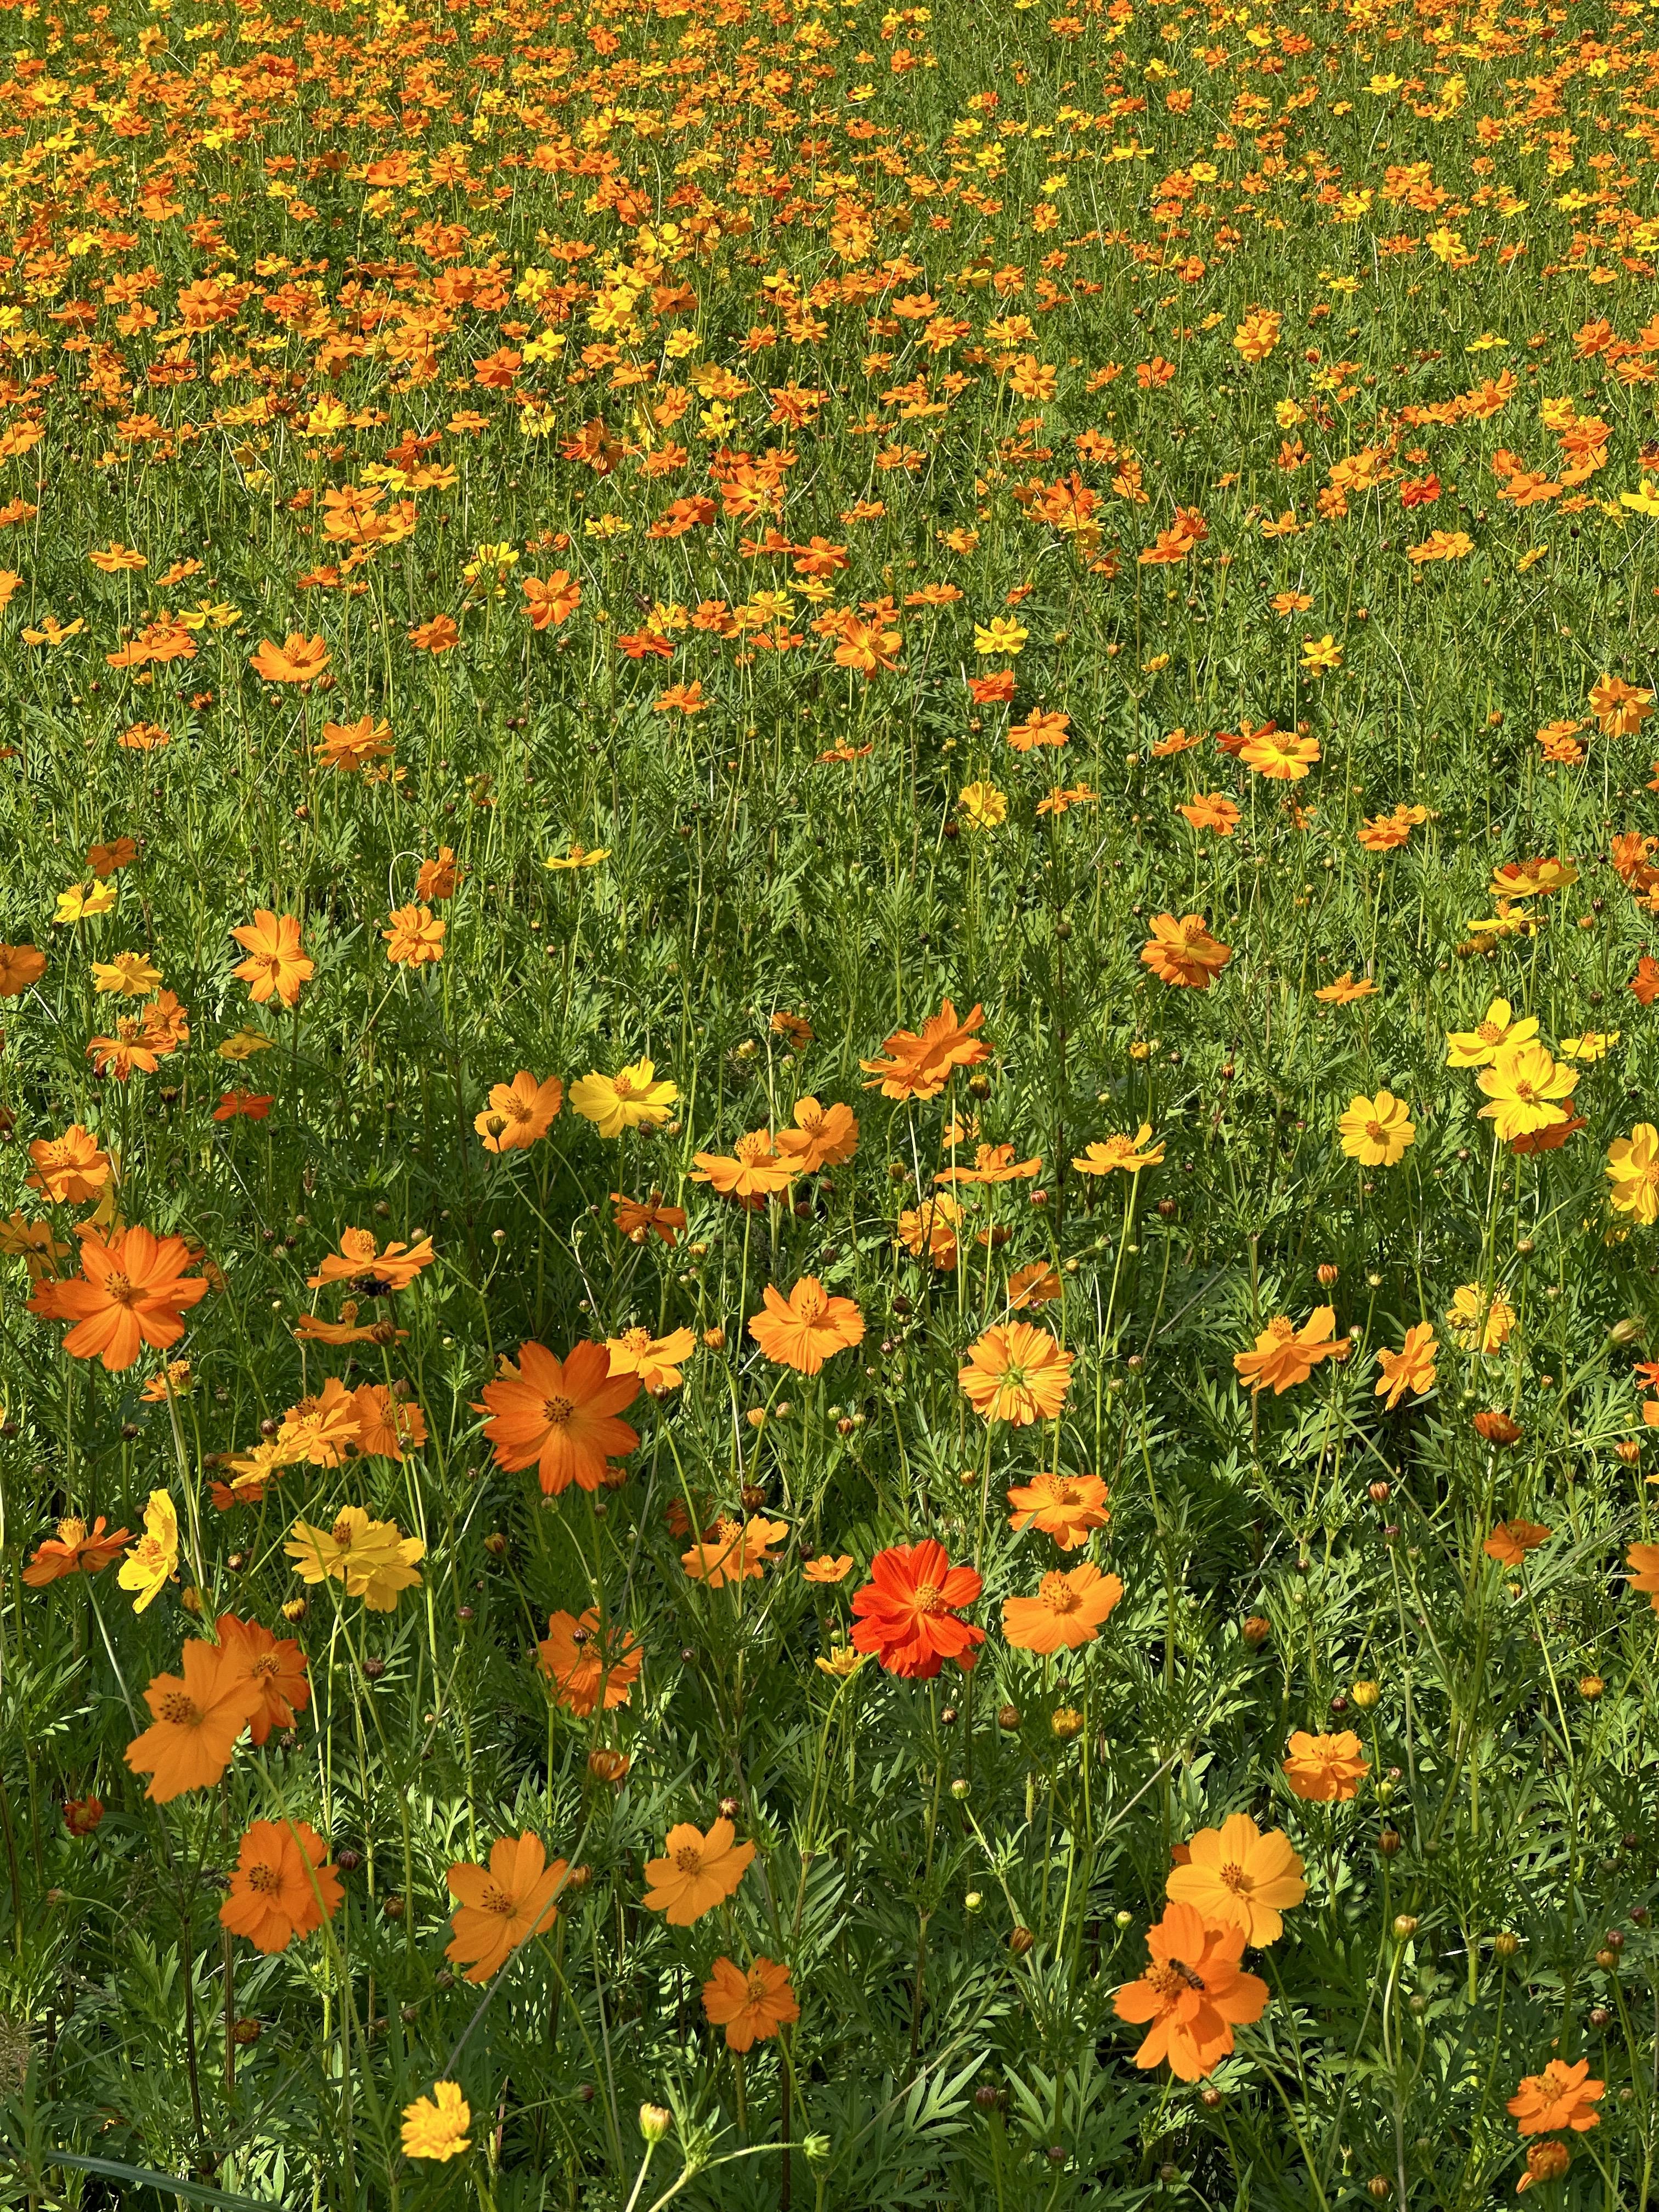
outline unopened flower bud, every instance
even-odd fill
[[[641,2105],[638,2118],[641,2134],[647,2143],[653,2145],[664,2140],[672,2127],[672,2115],[666,2108],[649,2102]]]

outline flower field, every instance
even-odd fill
[[[1659,26],[1639,0],[1507,11],[1484,0],[1099,0],[899,7],[864,0],[118,0],[9,6],[0,140],[0,2203],[505,2212],[1039,2212],[1549,2205],[1639,2212],[1659,2188]]]

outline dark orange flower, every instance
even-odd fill
[[[329,666],[329,648],[323,636],[309,637],[300,632],[289,633],[281,647],[268,640],[262,641],[248,665],[266,683],[286,685],[307,685],[326,673]]]
[[[899,1029],[887,1037],[882,1049],[890,1056],[885,1060],[860,1060],[861,1068],[873,1079],[865,1088],[879,1088],[884,1097],[924,1101],[939,1095],[956,1067],[978,1065],[991,1057],[992,1045],[973,1034],[982,1026],[983,1012],[977,1003],[959,1023],[952,1000],[945,999],[940,1012],[925,1022],[920,1034]]]
[[[842,1349],[858,1345],[865,1335],[865,1324],[859,1308],[853,1300],[829,1294],[816,1277],[805,1276],[794,1285],[787,1299],[771,1285],[763,1290],[764,1310],[749,1318],[747,1329],[768,1359],[808,1376],[820,1373],[826,1359]]]
[[[276,994],[288,1008],[297,1005],[301,986],[314,975],[314,962],[303,951],[299,917],[256,908],[253,923],[235,927],[229,933],[250,956],[234,968],[233,975],[249,984],[252,1001],[262,1005]]]
[[[140,1225],[105,1238],[94,1231],[82,1231],[82,1275],[62,1283],[40,1282],[28,1308],[50,1318],[76,1322],[64,1340],[64,1351],[76,1358],[99,1358],[108,1370],[119,1371],[133,1365],[144,1345],[164,1349],[184,1335],[184,1312],[206,1295],[207,1281],[184,1274],[195,1255],[179,1236],[158,1238]]]
[[[538,1669],[554,1688],[558,1703],[582,1719],[591,1716],[601,1701],[606,1711],[629,1702],[632,1686],[640,1674],[643,1655],[640,1645],[627,1632],[613,1624],[607,1636],[602,1632],[598,1607],[588,1607],[579,1619],[562,1610],[550,1614],[547,1637],[537,1644]]]
[[[90,1575],[101,1571],[116,1559],[131,1539],[131,1531],[125,1527],[106,1536],[106,1519],[100,1515],[89,1532],[84,1521],[69,1516],[58,1522],[56,1539],[44,1540],[22,1572],[24,1583],[38,1589],[76,1572]]]
[[[221,1668],[228,1679],[244,1679],[258,1691],[261,1701],[250,1716],[250,1735],[254,1746],[264,1745],[273,1729],[289,1729],[295,1726],[296,1715],[308,1707],[311,1696],[305,1656],[296,1639],[279,1638],[256,1620],[243,1620],[228,1612],[219,1616],[216,1624],[220,1641]]]
[[[1207,1924],[1193,1905],[1171,1901],[1146,1938],[1152,1961],[1139,1978],[1118,1989],[1113,2002],[1120,2018],[1148,2027],[1134,2063],[1150,2069],[1167,2060],[1177,2080],[1193,2081],[1206,2077],[1234,2047],[1234,2027],[1259,2020],[1269,1999],[1267,1983],[1241,1969],[1246,1933],[1241,1926],[1221,1929]]]
[[[228,1894],[218,1914],[223,1927],[250,1940],[261,1953],[270,1954],[284,1951],[294,1938],[308,1935],[337,1912],[344,1897],[339,1875],[327,1860],[325,1839],[303,1821],[253,1822],[242,1838]]]
[[[712,2026],[723,2027],[728,2048],[746,2052],[757,2040],[769,2039],[799,2018],[799,2007],[793,1995],[788,1967],[758,1954],[745,1972],[724,1955],[715,1960],[702,1990],[705,2012]]]
[[[635,1450],[640,1441],[636,1431],[616,1417],[637,1395],[638,1378],[629,1374],[613,1378],[605,1343],[579,1342],[562,1361],[537,1342],[521,1344],[518,1366],[503,1358],[502,1371],[480,1395],[491,1418],[483,1425],[500,1466],[510,1472],[537,1464],[543,1492],[556,1496],[574,1482],[592,1492],[605,1480],[610,1461]]]
[[[1506,1568],[1516,1569],[1523,1565],[1527,1553],[1543,1543],[1552,1533],[1549,1528],[1519,1519],[1498,1523],[1482,1547],[1486,1555]]]

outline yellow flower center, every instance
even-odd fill
[[[1042,1603],[1054,1613],[1066,1614],[1077,1610],[1081,1601],[1079,1594],[1064,1573],[1055,1571],[1044,1576],[1038,1594]]]
[[[58,1527],[58,1541],[68,1547],[76,1547],[85,1540],[88,1533],[84,1521],[73,1517],[68,1517],[59,1521]]]
[[[921,1614],[932,1616],[945,1610],[941,1591],[938,1586],[928,1581],[917,1585],[915,1600],[915,1611]]]
[[[1495,1045],[1500,1042],[1506,1033],[1506,1027],[1488,1019],[1478,1027],[1475,1035],[1484,1044]]]
[[[1273,1318],[1269,1324],[1267,1334],[1279,1344],[1288,1343],[1294,1339],[1296,1333],[1295,1325],[1288,1316],[1280,1316]]]
[[[106,1279],[104,1287],[106,1294],[112,1302],[130,1308],[138,1302],[140,1293],[124,1273],[112,1272]]]

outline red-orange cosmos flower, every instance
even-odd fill
[[[930,1538],[912,1547],[894,1547],[878,1553],[871,1563],[871,1582],[854,1595],[852,1644],[856,1650],[878,1656],[884,1669],[910,1680],[934,1680],[948,1658],[968,1670],[975,1665],[985,1631],[960,1619],[957,1609],[977,1601],[983,1588],[981,1576],[969,1565],[952,1565],[943,1546]]]
[[[451,1893],[459,1902],[451,1919],[454,1935],[444,1955],[455,1963],[467,1962],[464,1979],[476,1983],[489,1979],[517,1947],[534,1934],[550,1929],[557,1916],[552,1902],[565,1885],[568,1863],[560,1858],[547,1865],[541,1839],[528,1831],[517,1839],[501,1838],[492,1847],[488,1869],[466,1863],[450,1866],[446,1877]]]
[[[1119,2017],[1148,2028],[1134,2058],[1136,2065],[1151,2069],[1167,2060],[1176,2078],[1189,2081],[1206,2077],[1234,2047],[1234,2027],[1259,2020],[1270,1997],[1267,1983],[1241,1969],[1246,1933],[1242,1928],[1218,1929],[1207,1924],[1193,1906],[1172,1900],[1146,1939],[1152,1961],[1139,1979],[1119,1988],[1113,2001]]]
[[[82,1275],[64,1282],[40,1281],[28,1309],[49,1318],[75,1322],[64,1341],[64,1351],[76,1358],[100,1358],[108,1371],[121,1371],[135,1364],[143,1346],[165,1349],[184,1334],[184,1312],[206,1295],[207,1281],[184,1273],[194,1255],[179,1236],[156,1237],[140,1225],[105,1238],[94,1231],[82,1235]]]
[[[257,1621],[244,1620],[228,1613],[220,1615],[216,1623],[220,1640],[220,1664],[227,1677],[245,1679],[258,1693],[259,1702],[250,1716],[250,1736],[254,1746],[263,1746],[274,1729],[293,1729],[297,1714],[308,1707],[311,1695],[305,1656],[296,1639],[279,1638]]]
[[[635,1450],[640,1440],[635,1429],[616,1417],[637,1395],[637,1376],[611,1376],[606,1345],[583,1341],[562,1360],[537,1342],[520,1345],[519,1365],[502,1359],[502,1373],[480,1394],[490,1416],[483,1432],[491,1439],[498,1465],[510,1472],[537,1464],[542,1489],[548,1496],[562,1493],[573,1481],[588,1492],[597,1490],[605,1479],[609,1461]]]
[[[1231,957],[1231,949],[1211,936],[1201,916],[1192,914],[1178,921],[1172,914],[1163,914],[1152,919],[1152,937],[1140,952],[1140,961],[1166,984],[1206,990]]]
[[[1482,1547],[1485,1554],[1509,1570],[1522,1566],[1527,1553],[1546,1541],[1553,1531],[1548,1527],[1515,1518],[1498,1524]]]
[[[764,1311],[750,1317],[747,1328],[767,1358],[808,1376],[820,1373],[826,1359],[842,1349],[856,1346],[865,1336],[865,1323],[855,1301],[826,1292],[819,1279],[811,1275],[800,1279],[786,1298],[770,1285],[763,1291]]]
[[[228,1897],[218,1915],[222,1924],[233,1933],[245,1936],[262,1954],[283,1952],[295,1937],[309,1935],[338,1911],[343,1894],[339,1875],[326,1858],[327,1844],[307,1823],[262,1821],[253,1822],[243,1836]]]

